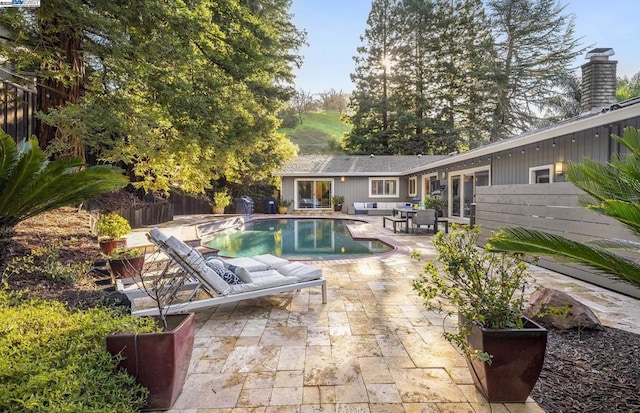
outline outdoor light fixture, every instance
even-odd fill
[[[341,182],[345,182],[345,178],[343,175],[340,179]]]
[[[553,140],[552,145],[552,147],[555,147],[556,145],[555,140]]]
[[[555,174],[558,175],[562,175],[564,172],[564,167],[563,162],[556,162],[555,165]]]
[[[573,137],[572,135],[571,142],[574,143],[575,143],[576,140],[574,135]]]

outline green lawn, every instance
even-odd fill
[[[320,112],[304,113],[302,119],[302,123],[293,128],[281,128],[280,132],[284,133],[292,142],[299,146],[301,155],[318,154],[343,154],[340,144],[343,134],[349,130],[350,126],[340,120],[340,113],[333,111],[318,111]]]

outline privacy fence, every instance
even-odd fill
[[[579,198],[585,194],[571,183],[564,183],[483,186],[476,188],[476,224],[482,227],[482,244],[491,233],[508,226],[519,226],[553,233],[580,242],[600,238],[617,238],[631,240],[638,240],[630,231],[615,220],[597,213],[579,205]],[[614,279],[606,275],[581,265],[573,264],[562,264],[541,257],[538,265],[609,289],[640,298],[640,289]],[[636,260],[640,259],[640,255],[630,256]]]

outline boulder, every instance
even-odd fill
[[[545,288],[541,288],[531,295],[529,302],[529,307],[523,312],[526,316],[545,325],[564,330],[578,328],[597,329],[601,329],[601,324],[598,318],[591,309],[562,291]]]

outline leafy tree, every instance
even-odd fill
[[[618,102],[640,96],[640,72],[638,72],[630,78],[630,79],[626,77],[618,78],[618,83],[616,93],[616,98]]]
[[[571,61],[584,51],[578,49],[578,41],[574,37],[574,16],[564,14],[565,7],[555,0],[489,0],[487,4],[490,11],[499,63],[495,79],[498,89],[498,99],[494,111],[491,131],[491,141],[501,140],[511,134],[525,130],[539,121],[537,110],[542,109],[546,101],[557,93],[554,87],[571,74]]]
[[[640,194],[640,132],[636,128],[626,127],[622,138],[612,134],[613,139],[629,150],[629,154],[617,156],[607,164],[585,159],[582,164],[570,164],[567,173],[567,179],[589,195],[582,203],[588,208],[616,219],[632,231],[636,236],[640,235],[640,205],[638,201]],[[602,239],[580,243],[551,233],[519,227],[505,228],[488,240],[487,248],[496,251],[520,252],[537,255],[542,255],[584,264],[640,287],[640,263],[624,255],[625,251],[637,252],[640,247],[640,242],[631,240],[611,239]],[[614,251],[619,249],[622,253]]]
[[[319,93],[320,98],[321,102],[321,106],[323,110],[329,110],[336,111],[341,114],[346,108],[348,99],[348,95],[341,91],[335,91],[334,89],[330,89]]]
[[[128,179],[116,168],[104,165],[83,168],[82,158],[77,157],[61,158],[49,163],[44,152],[40,149],[36,138],[26,141],[18,147],[10,136],[0,132],[0,236],[5,236],[20,222],[35,215],[64,206],[79,203],[101,193],[120,189],[128,183]]]
[[[558,93],[548,98],[544,105],[544,117],[537,125],[542,127],[551,125],[566,119],[574,117],[580,114],[581,88],[581,83],[579,77],[567,74],[561,77],[558,81],[557,85]]]
[[[304,41],[304,35],[290,23],[290,0],[202,0],[194,2],[162,2],[157,0],[127,1],[115,3],[98,0],[89,4],[68,4],[60,0],[53,0],[46,5],[57,25],[72,28],[81,39],[77,49],[85,60],[64,66],[60,59],[49,67],[62,67],[76,78],[82,78],[83,97],[64,105],[49,108],[43,115],[43,121],[56,127],[56,138],[47,142],[47,148],[64,149],[69,142],[78,142],[100,160],[125,164],[137,187],[150,191],[165,191],[174,186],[189,192],[201,192],[215,179],[234,179],[239,175],[237,168],[244,168],[242,175],[260,171],[263,165],[248,162],[253,153],[267,149],[286,151],[261,153],[268,165],[278,164],[294,151],[276,131],[279,124],[276,113],[291,96],[292,66],[301,64],[295,52]],[[18,69],[37,71],[41,78],[66,78],[62,69],[46,72],[39,67],[62,54],[59,44],[37,48],[37,39],[48,33],[29,23],[42,18],[39,11],[20,10],[10,14],[0,13],[0,22],[12,29],[12,41],[5,45]],[[25,42],[24,32],[29,32],[33,42]]]
[[[294,110],[298,117],[300,123],[303,123],[302,113],[303,113],[312,111],[316,109],[318,104],[312,93],[309,92],[302,89],[296,91],[291,99],[291,106]]]

